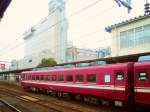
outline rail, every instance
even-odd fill
[[[84,112],[80,110],[79,109],[67,106],[60,104],[56,104],[58,103],[52,102],[50,103],[44,100],[42,100],[36,97],[31,96],[26,94],[23,94],[23,93],[12,90],[6,89],[7,88],[4,89],[0,88],[1,92],[4,92],[6,95],[6,90],[7,92],[7,94],[14,96],[19,99],[23,101],[31,102],[35,104],[39,105],[54,111],[57,112],[62,112],[66,110],[68,111],[68,110],[72,112]],[[38,101],[35,101],[36,100]]]
[[[0,102],[6,106],[11,110],[14,112],[23,112],[17,109],[17,108],[13,106],[3,99],[0,99]]]

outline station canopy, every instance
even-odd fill
[[[0,0],[0,20],[2,18],[7,8],[11,2],[13,0]]]

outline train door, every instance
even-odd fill
[[[125,83],[126,85],[125,81],[126,81],[125,75],[126,75],[124,71],[122,70],[116,70],[114,73],[114,99],[118,100],[119,101],[126,100],[127,98],[125,91]]]
[[[149,67],[148,69],[146,65],[145,68],[146,69],[136,69],[135,74],[135,99],[136,103],[141,103],[150,104],[150,83],[149,74],[150,72]]]

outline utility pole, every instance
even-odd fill
[[[119,7],[123,6],[127,8],[128,9],[128,13],[130,13],[131,8],[132,10],[131,4],[131,0],[114,0],[118,5]]]
[[[144,7],[145,11],[144,10],[145,13],[146,14],[150,13],[150,2],[149,4],[148,0],[146,0],[146,2],[144,6],[145,8]]]

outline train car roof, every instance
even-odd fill
[[[95,69],[100,68],[113,67],[117,67],[117,68],[121,67],[126,66],[130,63],[133,63],[131,62],[126,62],[128,63],[124,63],[110,64],[100,65],[96,66],[92,66],[80,67],[68,68],[60,69],[46,70],[32,71],[26,71],[22,72],[23,74],[28,73],[41,73],[45,72],[43,73],[48,72],[55,72],[62,71],[60,72],[67,71],[77,70],[81,70],[85,69],[83,70]]]
[[[143,62],[138,62],[134,63],[134,65],[135,67],[140,66],[150,66],[150,61],[141,61]]]

